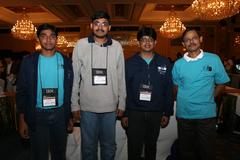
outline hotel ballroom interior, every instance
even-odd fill
[[[153,27],[157,33],[157,39],[156,52],[168,58],[172,64],[187,51],[182,45],[181,36],[186,27],[193,28],[200,32],[203,37],[202,50],[216,54],[220,57],[230,78],[230,82],[226,85],[223,93],[216,99],[217,105],[217,123],[216,127],[217,135],[217,160],[240,160],[240,12],[240,0],[0,0],[0,73],[2,69],[5,59],[10,57],[15,62],[20,64],[23,56],[40,51],[41,47],[36,38],[35,32],[37,27],[43,23],[49,23],[55,25],[59,31],[57,46],[57,50],[71,58],[73,49],[78,39],[88,36],[91,32],[90,23],[90,18],[93,13],[99,10],[103,10],[108,12],[111,18],[111,30],[109,33],[113,38],[119,41],[123,48],[125,59],[131,57],[139,48],[136,36],[139,29],[144,26]],[[15,96],[15,91],[7,91],[2,83],[2,75],[0,78],[0,160],[30,160],[30,147],[29,140],[21,139],[18,133],[18,114],[16,113]],[[172,146],[177,138],[177,125],[175,114],[171,118],[168,127],[161,129],[157,144],[157,160],[167,160],[167,157],[172,154],[173,150]],[[67,160],[75,160],[80,159],[80,145],[81,141],[80,134],[80,128],[76,126],[73,133],[69,133],[67,145]],[[116,121],[116,160],[127,160],[127,140],[125,132],[122,128],[119,120]],[[22,19],[28,24],[23,27],[19,27]]]

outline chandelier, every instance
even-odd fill
[[[57,40],[57,46],[60,47],[66,47],[68,44],[68,42],[66,38],[64,38],[66,37],[62,35],[58,35]]]
[[[35,39],[35,34],[37,30],[34,26],[32,22],[29,18],[27,14],[24,11],[23,14],[21,16],[20,20],[17,20],[16,24],[12,27],[11,32],[14,38],[24,40],[30,40]],[[23,10],[25,10],[24,8]]]
[[[233,16],[234,15],[238,13],[239,13],[240,1],[238,0],[194,0],[192,4],[192,8],[196,15],[197,14],[201,19],[210,20],[218,20]]]
[[[172,10],[170,12],[169,17],[165,20],[164,24],[160,27],[160,34],[164,37],[168,38],[173,39],[180,37],[182,34],[186,29],[186,28],[179,18],[177,18],[176,14],[173,9],[175,7],[173,6],[172,5]]]
[[[58,35],[57,42],[57,47],[62,48],[67,48],[65,47],[69,48],[73,47],[72,48],[76,45],[76,40],[73,40],[75,39],[68,41],[70,40],[66,40],[68,39],[63,35]]]
[[[138,40],[135,38],[131,39],[125,39],[119,40],[119,43],[123,46],[137,46],[138,44]]]
[[[236,35],[234,39],[234,45],[236,46],[240,46],[240,34],[238,35]]]
[[[138,46],[138,41],[136,37],[137,37],[136,33],[132,32],[126,32],[125,34],[119,33],[111,33],[111,37],[116,40],[123,46],[125,47],[126,46]]]

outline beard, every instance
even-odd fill
[[[95,37],[102,39],[106,37],[107,34],[108,33],[104,32],[104,30],[99,29],[94,32],[93,33]],[[99,32],[103,34],[98,34]]]
[[[101,39],[105,39],[107,34],[101,35],[94,34],[95,37]]]
[[[106,36],[107,35],[98,35],[94,34],[94,36],[100,39],[104,39]]]
[[[192,52],[196,51],[200,49],[200,45],[195,44],[191,44],[186,48],[191,52]]]

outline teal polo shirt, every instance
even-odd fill
[[[41,55],[39,55],[38,66],[38,73],[37,92],[37,103],[36,107],[38,108],[42,108],[42,88],[58,88],[58,106],[44,107],[46,109],[51,108],[55,107],[53,108],[59,107],[63,105],[63,101],[64,97],[63,98],[64,92],[63,86],[64,80],[64,67],[63,69],[64,61],[62,56],[60,53],[56,52],[54,56],[48,57]]]
[[[214,90],[216,84],[224,84],[230,80],[219,57],[215,54],[204,52],[203,57],[194,61],[187,61],[184,57],[175,62],[172,72],[173,80],[174,84],[178,86],[177,103],[177,108],[176,115],[178,118],[193,119],[203,119],[207,118],[216,117],[216,105],[214,99]]]

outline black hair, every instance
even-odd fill
[[[98,11],[94,13],[91,18],[92,22],[97,19],[103,18],[108,20],[109,22],[110,18],[110,17],[108,13],[104,11]]]
[[[53,25],[47,23],[43,23],[45,24],[40,24],[42,25],[38,26],[37,31],[37,37],[39,37],[41,32],[44,30],[48,30],[48,29],[55,33],[56,36],[58,36],[58,32],[57,28]]]
[[[185,28],[187,29],[183,32],[182,37],[182,41],[184,41],[184,38],[187,33],[187,32],[191,31],[195,31],[200,38],[202,36],[198,29],[190,27],[189,28]]]
[[[140,41],[140,40],[143,36],[147,36],[152,37],[155,41],[157,38],[157,34],[154,28],[148,27],[143,27],[138,31],[137,36],[137,40]]]

